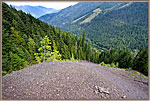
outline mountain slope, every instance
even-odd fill
[[[27,14],[22,11],[18,11],[14,8],[13,7],[9,7],[7,4],[3,3],[2,6],[2,28],[2,55],[3,75],[5,75],[14,71],[16,71],[29,66],[35,64],[42,62],[71,59],[73,60],[76,59],[80,60],[81,59],[97,62],[99,61],[99,55],[97,51],[91,47],[91,45],[90,40],[88,43],[84,40],[80,38],[69,32],[62,31],[60,28],[56,28],[53,26],[43,22],[38,19],[34,18],[31,14]],[[46,49],[44,48],[42,47],[46,47]]]
[[[60,26],[60,27],[69,23],[69,24],[74,20],[79,17],[84,15],[90,12],[95,9],[101,5],[102,6],[105,4],[101,2],[81,2],[83,3],[79,3],[73,6],[70,6],[66,8],[61,10],[61,11],[57,13],[58,14],[52,17],[48,19],[50,20],[47,20],[48,23],[53,25],[56,26]],[[102,7],[105,8],[109,8],[113,6],[114,5],[116,5],[116,3],[108,3],[107,5],[110,7]],[[41,20],[43,20],[48,17],[46,16],[42,16],[38,18]]]
[[[89,38],[92,42],[93,45],[98,48],[108,48],[106,49],[113,48],[119,48],[117,49],[123,48],[138,49],[147,47],[148,43],[148,3],[144,2],[106,2],[88,3],[82,2],[67,8],[63,10],[51,17],[50,16],[43,16],[39,18],[41,20],[53,25],[57,27],[59,27],[66,31],[70,31],[74,33],[75,34],[79,35],[82,31],[84,28],[86,31],[86,38]]]
[[[13,4],[13,8],[14,7],[18,10],[21,10],[27,13],[29,13],[36,18],[37,18],[43,15],[51,13],[57,12],[59,11],[52,8],[48,8],[40,6],[32,6],[28,5],[20,6],[15,6]]]
[[[18,11],[14,8],[8,6],[7,4],[3,3],[2,8],[2,28],[2,56],[3,75],[5,75],[14,71],[16,71],[28,66],[42,62],[61,60],[65,61],[69,59],[73,61],[82,60],[87,60],[95,63],[99,63],[105,65],[105,63],[107,64],[111,64],[110,66],[114,67],[127,68],[125,69],[131,68],[138,71],[143,73],[148,76],[148,48],[142,49],[140,51],[136,50],[134,51],[130,51],[130,49],[123,49],[97,50],[96,48],[92,48],[91,46],[91,42],[90,41],[86,42],[85,37],[86,34],[84,30],[83,33],[83,37],[78,37],[69,32],[62,31],[60,28],[56,28],[35,18],[29,14],[25,14],[24,12],[20,11]],[[96,8],[96,10],[92,10],[95,12],[93,13],[101,11],[100,10],[100,9]],[[43,43],[46,41],[45,45]],[[46,50],[45,52],[45,48],[46,46]]]

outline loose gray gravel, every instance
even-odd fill
[[[14,100],[19,99],[23,100],[32,99],[32,100],[39,99],[148,99],[148,84],[147,84],[140,82],[135,81],[131,78],[127,76],[119,74],[123,72],[125,73],[125,71],[121,69],[106,67],[97,65],[97,64],[86,62],[57,61],[55,62],[51,62],[38,64],[12,73],[4,76],[2,79],[2,98],[7,100],[12,99]],[[117,71],[121,71],[121,72],[115,72]],[[102,89],[103,91],[100,90]]]

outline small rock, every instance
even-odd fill
[[[109,91],[107,89],[100,87],[99,86],[99,90],[102,94],[103,93],[109,94]]]
[[[126,98],[126,96],[122,96],[122,98]]]
[[[98,94],[99,93],[96,89],[95,93]]]
[[[101,98],[104,98],[104,94],[101,94]]]
[[[46,75],[49,75],[48,71],[47,73],[46,71]]]
[[[98,89],[98,86],[95,86],[96,89]]]
[[[55,95],[59,96],[61,95],[57,94]]]

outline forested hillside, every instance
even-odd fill
[[[78,37],[73,34],[69,32],[62,31],[60,28],[56,28],[53,26],[43,22],[35,18],[29,14],[27,14],[22,11],[18,11],[14,8],[8,6],[7,4],[3,3],[2,6],[2,40],[2,63],[3,75],[5,75],[14,71],[16,71],[29,66],[43,62],[55,61],[60,60],[58,61],[77,60],[86,60],[97,63],[102,63],[111,64],[111,66],[114,66],[127,69],[129,68],[137,70],[145,74],[146,75],[148,75],[148,52],[147,48],[146,48],[139,50],[132,51],[129,49],[121,49],[99,50],[91,46],[91,41],[89,40],[87,41],[85,37],[88,32],[86,31],[88,30],[82,30],[82,35],[80,32],[80,37]]]
[[[83,33],[83,38],[79,38],[69,32],[65,32],[60,29],[61,28],[56,28],[33,17],[29,14],[25,14],[24,12],[20,11],[18,11],[14,8],[10,7],[6,4],[3,3],[2,6],[3,7],[2,12],[3,17],[2,22],[2,53],[3,59],[2,63],[3,67],[3,74],[12,73],[10,72],[15,71],[34,64],[47,61],[53,61],[66,59],[70,59],[74,60],[74,58],[78,60],[81,59],[87,60],[95,62],[98,61],[99,55],[97,54],[95,49],[92,49],[90,41],[89,40],[87,44],[85,41],[85,30]]]
[[[86,38],[91,40],[93,46],[94,46],[100,49],[104,49],[117,48],[117,49],[124,48],[128,48],[133,50],[136,49],[146,48],[148,44],[148,3],[146,2],[98,2],[94,3],[88,2],[81,2],[75,5],[64,9],[57,13],[53,16],[51,16],[51,14],[44,16],[40,17],[39,19],[55,26],[55,27],[59,27],[60,25],[60,28],[66,31],[69,31],[79,36],[83,29],[87,30],[86,31]]]
[[[60,26],[58,27],[63,27],[65,25],[70,24],[75,20],[80,17],[89,13],[95,9],[100,6],[102,6],[106,3],[98,2],[81,2],[73,6],[70,6],[61,10],[54,16],[50,16],[52,15],[50,13],[48,17],[46,14],[46,16],[44,15],[38,18],[43,21],[43,20],[47,19],[47,21],[46,22],[53,25],[57,27]],[[107,5],[109,6],[103,8],[108,8],[112,7],[118,3],[112,2],[109,3],[108,1]]]

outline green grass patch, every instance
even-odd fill
[[[103,62],[102,62],[98,65],[101,66],[105,66],[115,68],[120,68],[118,66],[119,64],[118,63],[114,64],[116,63],[106,64]]]
[[[128,76],[133,77],[137,79],[140,80],[144,79],[145,80],[148,78],[146,76],[136,71],[136,72],[130,74],[130,75]]]

